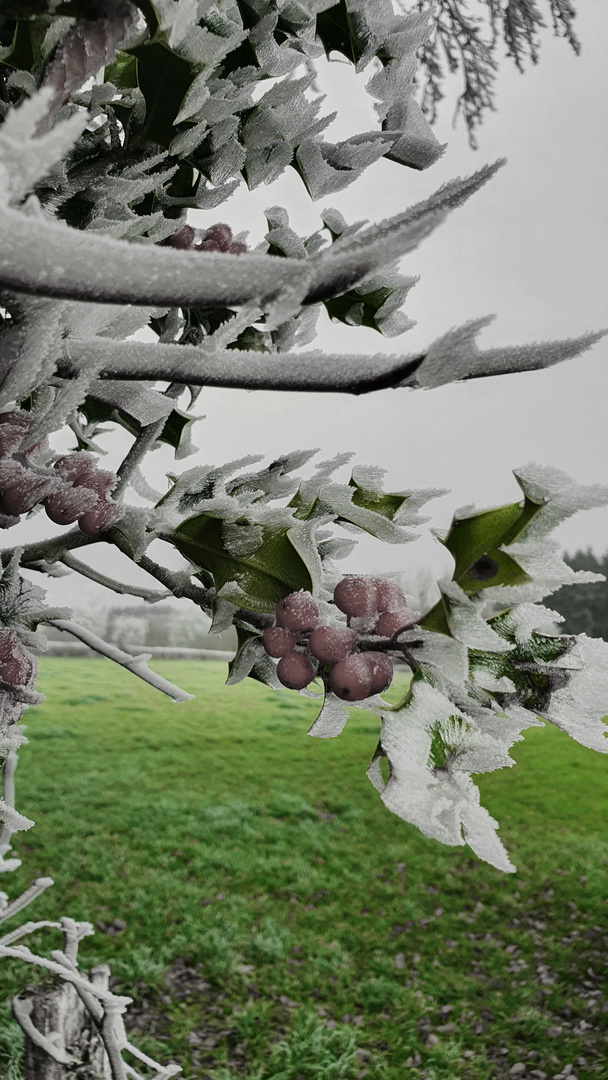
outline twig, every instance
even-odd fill
[[[98,571],[66,552],[60,560],[66,567],[115,592],[122,595],[133,595],[144,599],[149,603],[154,603],[171,595],[171,591],[167,589],[163,590],[155,590],[120,582]]]
[[[230,349],[213,351],[197,346],[140,342],[133,340],[117,341],[101,338],[81,339],[69,338],[69,352],[59,364],[58,375],[69,378],[76,376],[82,368],[91,363],[101,364],[101,377],[130,381],[139,380],[147,382],[169,379],[190,385],[205,385],[240,389],[360,394],[402,385],[415,374],[426,356],[391,357],[384,354],[370,355],[326,354],[320,351],[270,354],[251,351]]]
[[[12,808],[15,808],[15,789],[14,776],[18,761],[18,753],[16,749],[11,749],[4,761],[2,769],[2,777],[3,799],[6,804]],[[0,832],[0,858],[2,858],[11,850],[10,839],[12,835],[12,831],[5,821]]]
[[[163,416],[158,420],[144,427],[133,443],[117,471],[118,483],[113,493],[113,498],[118,498],[127,487],[129,480],[141,461],[152,448],[165,427],[167,417]],[[173,383],[164,393],[164,397],[177,398],[182,393],[183,385],[179,383]]]
[[[31,1016],[34,1003],[32,999],[22,1001],[18,996],[14,996],[11,1001],[14,1018],[31,1041],[40,1048],[53,1060],[59,1064],[69,1066],[78,1064],[76,1059],[58,1047],[46,1036],[41,1033],[32,1021]]]
[[[105,535],[93,538],[87,536],[76,528],[61,535],[32,543],[23,546],[20,565],[26,568],[32,563],[43,561],[50,563],[60,561],[66,551],[106,539]],[[0,558],[3,564],[14,555],[14,547],[0,549]]]
[[[71,620],[58,619],[50,620],[48,624],[71,634],[86,644],[95,651],[124,667],[132,673],[169,696],[176,702],[190,700],[194,697],[156,673],[147,668],[146,663],[152,655],[144,653],[135,657],[130,654],[107,642],[88,629]]]
[[[0,911],[0,923],[4,922],[20,911],[47,889],[54,884],[53,879],[49,877],[44,877],[38,879],[23,893]]]

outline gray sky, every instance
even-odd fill
[[[219,211],[194,213],[193,223],[202,227],[226,219],[236,231],[250,229],[250,242],[259,243],[265,232],[264,208],[279,204],[288,208],[293,228],[303,233],[320,227],[319,212],[328,205],[337,207],[348,220],[381,220],[426,197],[444,181],[504,156],[509,161],[499,174],[401,264],[405,273],[422,275],[405,308],[418,325],[402,337],[388,341],[372,330],[319,321],[318,345],[331,351],[414,353],[451,327],[480,315],[497,314],[479,342],[488,346],[572,336],[608,326],[605,186],[608,7],[603,0],[584,0],[576,25],[584,49],[578,59],[565,42],[546,34],[539,65],[520,76],[509,60],[503,60],[497,86],[497,111],[487,117],[479,133],[479,150],[470,150],[462,123],[452,129],[451,116],[459,79],[449,84],[437,136],[448,145],[443,159],[422,174],[382,159],[344,192],[312,204],[294,170],[271,186],[248,193],[244,185]],[[385,466],[388,490],[433,486],[451,488],[452,494],[432,503],[433,525],[448,526],[453,509],[467,502],[490,506],[519,496],[510,470],[532,460],[559,467],[583,483],[608,482],[607,460],[608,338],[584,356],[547,371],[499,377],[428,391],[387,390],[366,396],[287,394],[205,389],[198,402],[205,417],[194,434],[202,452],[182,464],[217,463],[248,453],[275,455],[290,449],[319,446],[323,458],[346,449],[355,451],[357,463]],[[336,138],[376,126],[372,103],[363,88],[370,72],[356,77],[350,65],[338,61],[325,65],[320,84],[328,92],[327,109],[341,114],[326,136]],[[441,546],[429,538],[395,548],[365,540],[343,566],[347,570],[404,570],[429,564],[439,573],[447,566]],[[566,549],[590,545],[600,552],[608,548],[608,510],[593,510],[562,526],[558,536]],[[99,548],[88,557],[95,565],[140,578],[118,555]],[[164,448],[151,455],[146,474],[160,487],[163,472],[172,466]],[[49,532],[47,520],[19,525],[23,540]],[[68,603],[100,593],[74,580]],[[51,586],[50,595],[58,601],[60,589]]]

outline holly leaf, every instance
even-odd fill
[[[179,551],[197,568],[199,576],[207,586],[212,585],[226,599],[249,610],[272,612],[281,598],[301,589],[312,591],[314,577],[294,544],[299,542],[294,528],[254,524],[243,518],[235,523],[228,523],[219,518],[203,513],[185,521],[177,527],[173,534],[173,542]]]
[[[78,409],[84,415],[88,423],[102,423],[110,421],[116,422],[136,437],[141,433],[143,425],[130,413],[107,402],[101,401],[89,395]],[[158,441],[169,445],[177,452],[184,449],[190,425],[194,419],[176,409],[172,409],[168,415],[163,428],[158,437]]]

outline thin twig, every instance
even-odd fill
[[[151,658],[151,654],[144,653],[136,657],[105,641],[90,630],[71,620],[58,619],[50,620],[48,624],[71,634],[86,644],[95,651],[122,666],[141,679],[169,696],[176,702],[181,702],[193,699],[194,695],[189,694],[174,684],[147,668],[146,662]]]
[[[3,801],[13,809],[15,806],[15,790],[14,775],[19,760],[17,750],[13,748],[9,752],[3,763],[2,772]],[[6,853],[11,850],[10,839],[13,834],[7,823],[5,822],[0,833],[0,858],[3,858]]]
[[[38,879],[23,893],[0,911],[0,923],[7,920],[27,906],[42,893],[55,883],[51,877],[44,877]]]
[[[59,560],[67,567],[95,582],[121,595],[132,595],[143,599],[150,603],[155,603],[171,595],[171,591],[167,589],[163,590],[155,590],[120,582],[98,571],[66,552]]]
[[[117,471],[118,483],[113,493],[113,498],[118,499],[127,487],[130,478],[148,452],[152,448],[164,429],[168,417],[164,416],[158,420],[144,427],[133,443]],[[175,399],[180,395],[183,389],[183,384],[174,383],[165,391],[164,396]]]

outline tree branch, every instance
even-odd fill
[[[249,253],[238,256],[221,253],[179,251],[150,244],[134,243],[88,231],[82,231],[40,218],[32,218],[2,205],[0,209],[0,286],[38,295],[99,303],[183,306],[239,306],[253,300],[268,304],[287,290],[299,290],[304,297],[312,273],[307,261]]]
[[[66,342],[69,355],[60,365],[58,375],[72,378],[88,364],[103,361],[102,377],[126,381],[141,380],[146,382],[168,379],[187,384],[262,390],[325,392],[360,394],[402,385],[418,369],[425,356],[396,358],[381,354],[370,356],[328,354],[318,351],[272,354],[241,350],[206,351],[203,347],[96,338],[85,340],[70,339]]]
[[[149,603],[155,603],[171,595],[171,590],[154,590],[143,587],[125,584],[114,579],[98,571],[66,552],[60,560],[65,566],[95,582],[121,595],[131,595],[142,598]]]
[[[146,667],[146,662],[150,659],[151,654],[142,654],[135,657],[108,643],[88,629],[71,620],[50,620],[48,624],[71,634],[86,644],[95,651],[124,667],[132,673],[169,696],[176,702],[181,702],[193,699],[194,695],[189,694],[182,689]]]

